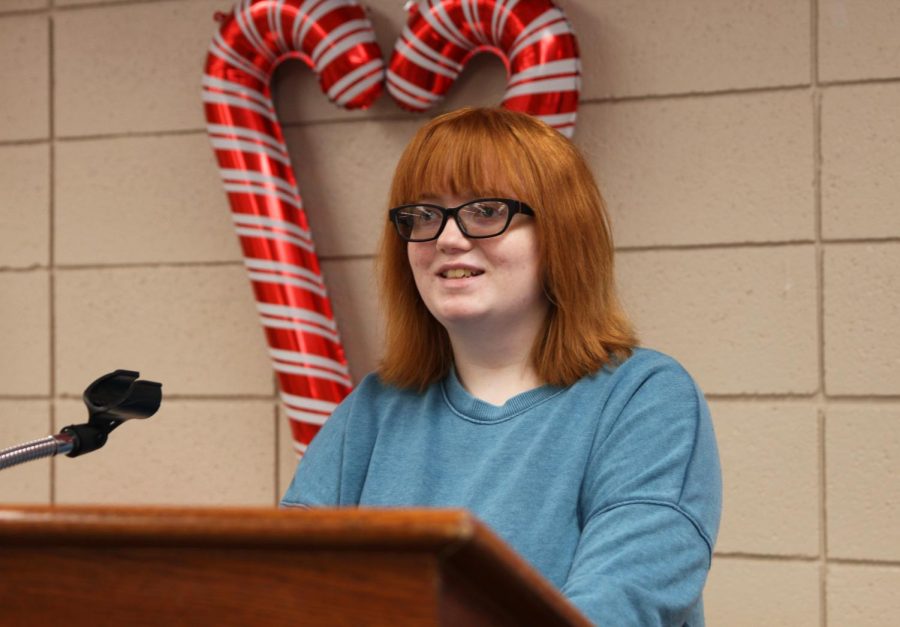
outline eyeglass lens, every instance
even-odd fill
[[[477,237],[489,237],[498,235],[506,229],[511,212],[508,204],[499,200],[478,200],[459,207],[456,211],[457,223],[465,235]],[[437,237],[443,223],[443,213],[438,207],[429,205],[417,205],[402,208],[397,214],[396,223],[401,235],[410,240],[428,240]]]

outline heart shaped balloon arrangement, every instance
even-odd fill
[[[398,105],[410,111],[424,111],[441,100],[473,54],[490,51],[506,65],[508,79],[502,107],[536,115],[568,137],[574,130],[580,85],[580,64],[576,39],[563,13],[549,0],[420,0],[407,2],[408,18],[386,71],[370,20],[356,0],[239,0],[230,15],[224,17],[210,47],[202,82],[207,128],[230,204],[235,229],[239,238],[298,455],[302,454],[323,423],[353,386],[282,130],[273,105],[270,83],[275,68],[286,59],[299,58],[317,74],[322,91],[337,105],[350,109],[368,107],[380,96],[384,82]]]

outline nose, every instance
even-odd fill
[[[443,252],[447,252],[472,249],[472,241],[464,236],[454,218],[449,217],[443,230],[437,240],[437,248]]]

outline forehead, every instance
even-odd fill
[[[488,198],[509,198],[511,194],[495,193],[473,193],[452,194],[440,193],[426,193],[419,197],[416,203],[428,204],[448,208],[460,207],[472,203],[476,203],[480,200]]]

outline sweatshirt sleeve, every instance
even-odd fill
[[[701,594],[709,567],[721,510],[721,478],[716,444],[708,409],[699,390],[684,370],[672,360],[657,354],[636,367],[626,362],[615,375],[620,379],[603,409],[581,493],[579,507],[583,522],[582,533],[563,593],[591,619],[601,625],[653,627],[682,625],[702,611]]]

